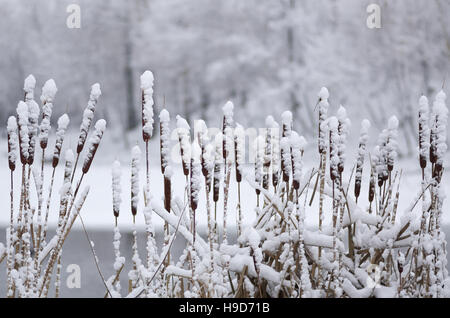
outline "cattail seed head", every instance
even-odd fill
[[[99,97],[101,96],[101,92],[100,85],[97,83],[91,87],[91,91],[90,96],[87,107],[84,111],[81,125],[80,126],[80,133],[77,148],[77,154],[81,153],[84,147],[89,130],[91,126],[94,115],[95,109],[98,102]]]
[[[172,170],[170,166],[167,166],[165,170],[164,177],[164,206],[166,210],[170,212],[171,208],[171,197],[172,193],[171,186]]]
[[[368,133],[371,125],[369,121],[366,119],[362,121],[359,142],[358,153],[356,162],[355,177],[354,194],[356,199],[360,196],[362,177],[363,169],[365,158],[366,153],[367,143],[369,137]]]
[[[169,164],[170,160],[170,116],[169,112],[164,108],[160,113],[159,117],[160,119],[160,149],[161,167],[161,171],[164,176],[165,170]]]
[[[40,145],[42,149],[46,149],[48,144],[48,137],[51,126],[50,120],[51,118],[53,105],[53,101],[57,92],[57,88],[55,83],[53,79],[49,79],[44,85],[42,89],[41,101],[42,103],[42,120],[40,126],[40,133],[39,137],[40,141]]]
[[[399,122],[398,119],[394,116],[389,119],[388,126],[388,137],[386,146],[386,150],[387,168],[389,172],[393,171],[395,161],[397,157],[397,153],[398,143],[397,145],[398,129]]]
[[[198,206],[199,196],[200,191],[201,187],[201,179],[202,174],[201,169],[201,149],[198,143],[198,139],[195,139],[191,148],[191,166],[190,173],[191,171],[190,178],[190,203],[192,211],[196,211]]]
[[[32,165],[34,161],[35,148],[37,135],[38,133],[38,123],[40,111],[38,104],[33,100],[31,100],[27,102],[28,106],[28,121],[29,119],[28,128],[29,140],[28,161],[28,165]]]
[[[26,103],[20,101],[17,108],[18,122],[18,131],[19,143],[21,163],[24,165],[28,162],[29,141],[28,126],[28,107]]]
[[[112,185],[113,207],[113,213],[116,218],[119,217],[120,211],[120,206],[122,201],[121,196],[121,167],[120,163],[117,159],[113,164],[112,169]]]
[[[131,211],[133,216],[136,216],[138,207],[139,199],[139,169],[141,152],[140,148],[136,145],[132,150],[131,174]]]
[[[243,168],[245,157],[244,159],[245,153],[245,134],[244,130],[242,126],[236,123],[236,127],[234,132],[235,154],[235,166],[236,180],[239,184],[242,180],[242,166]]]
[[[427,157],[429,153],[430,149],[430,142],[429,144],[430,139],[429,118],[429,105],[427,97],[421,96],[419,103],[418,117],[419,133],[419,161],[421,169],[425,169],[427,165]]]
[[[142,99],[142,124],[143,138],[144,142],[148,142],[152,136],[154,120],[153,117],[154,114],[153,109],[154,102],[153,97],[153,91],[154,77],[152,72],[147,70],[141,75],[140,79],[141,83]]]
[[[106,122],[104,119],[100,119],[95,125],[95,130],[89,142],[89,147],[88,152],[85,158],[82,170],[85,175],[88,171],[91,165],[102,138],[105,130],[106,128]]]
[[[254,175],[255,184],[259,186],[262,185],[263,167],[264,160],[265,144],[265,139],[263,136],[259,135],[256,139],[254,145],[255,152],[255,156]],[[256,189],[257,196],[258,195],[260,194],[260,189]]]
[[[230,165],[232,160],[231,156],[233,153],[233,143],[234,145],[233,138],[233,112],[234,106],[232,102],[228,101],[223,108],[223,142],[223,156],[225,164],[230,163]]]
[[[304,137],[298,135],[296,131],[292,131],[290,139],[291,150],[292,172],[292,183],[294,190],[298,190],[300,186],[302,174],[303,164],[303,160],[302,160],[304,149],[306,145],[306,141]]]
[[[16,117],[12,116],[8,118],[7,126],[8,150],[8,154],[9,170],[14,171],[16,166],[17,154],[18,139],[17,130],[17,122]]]
[[[177,122],[177,131],[180,147],[180,151],[182,162],[183,172],[185,176],[189,175],[190,150],[190,127],[186,120],[180,116],[178,114],[176,118]]]
[[[322,154],[326,150],[327,136],[327,124],[326,122],[329,105],[328,101],[329,93],[327,88],[323,87],[320,91],[318,96],[319,98],[318,106],[319,112],[319,124],[318,143],[319,153]]]
[[[223,148],[222,145],[223,141],[223,137],[222,133],[218,133],[215,137],[215,142],[214,140],[215,148],[214,168],[213,189],[213,201],[216,202],[220,199],[219,198],[220,186],[222,178],[222,170],[223,156],[222,152]]]
[[[52,168],[56,168],[59,162],[59,159],[63,143],[65,137],[65,133],[69,124],[70,120],[68,115],[64,113],[58,120],[58,127],[56,133],[56,139],[53,157],[52,164]]]
[[[340,160],[338,152],[339,152],[339,142],[338,125],[339,125],[337,117],[330,117],[328,120],[329,136],[330,158],[330,177],[333,182],[339,177],[339,172],[338,168]]]

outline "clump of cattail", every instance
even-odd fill
[[[395,160],[397,156],[397,139],[398,133],[397,131],[399,123],[398,119],[394,116],[393,116],[389,119],[388,126],[388,137],[386,145],[386,152],[387,168],[390,174],[393,171]]]
[[[38,122],[40,111],[38,104],[33,100],[31,100],[28,102],[28,121],[29,119],[28,128],[29,140],[28,161],[28,165],[32,165],[34,161],[35,147],[38,130]]]
[[[291,168],[290,162],[291,160],[289,140],[292,128],[292,113],[289,111],[285,111],[282,115],[282,137],[280,143],[281,148],[280,152],[281,156],[281,166],[283,181],[287,183],[289,182],[289,176]]]
[[[53,105],[53,101],[57,92],[57,88],[55,83],[53,79],[49,79],[44,85],[42,89],[41,101],[42,103],[42,120],[40,126],[40,133],[39,137],[40,141],[40,147],[43,149],[47,149],[49,130],[50,132],[51,125],[50,121],[52,113]]]
[[[427,97],[421,96],[419,103],[418,117],[419,133],[419,160],[420,166],[422,170],[426,168],[427,164],[427,157],[429,153],[430,149],[430,131],[428,123],[429,121],[429,105]]]
[[[299,136],[297,132],[292,131],[290,139],[292,164],[292,185],[295,190],[298,190],[300,186],[302,174],[303,164],[303,160],[302,160],[304,149],[306,145],[306,141],[303,136]]]
[[[139,199],[139,168],[141,152],[140,148],[136,145],[132,150],[131,174],[131,210],[133,217],[133,222],[135,219],[135,215],[136,217],[138,207]]]
[[[434,169],[433,176],[439,183],[441,178],[443,170],[443,162],[444,156],[447,150],[446,137],[447,139],[447,126],[448,110],[445,103],[446,99],[446,94],[441,90],[437,95],[435,101],[433,105],[433,113],[435,114],[434,125],[435,139],[434,137],[435,148],[435,152],[436,160]]]
[[[223,150],[222,154],[224,159],[225,167],[227,166],[227,161],[231,160],[230,156],[232,155],[233,141],[233,112],[234,106],[232,102],[228,101],[223,107]]]
[[[122,203],[121,196],[121,167],[120,163],[117,159],[113,164],[112,169],[112,185],[113,207],[113,212],[114,216],[116,219],[116,225],[117,223],[117,218],[119,217],[120,209],[121,201]]]
[[[361,124],[358,152],[356,163],[355,177],[354,194],[357,202],[360,195],[361,187],[362,177],[364,162],[367,150],[366,151],[367,146],[367,142],[369,137],[368,133],[371,125],[367,119],[364,119]]]
[[[348,130],[350,125],[350,121],[347,115],[346,109],[342,106],[341,105],[337,112],[338,122],[338,133],[339,137],[338,146],[338,155],[339,159],[338,170],[340,176],[341,176],[344,170],[345,158],[345,154],[346,150],[345,146],[348,133]]]
[[[142,99],[142,124],[143,140],[147,143],[150,139],[152,137],[154,120],[153,117],[154,113],[153,112],[153,107],[154,103],[153,98],[153,89],[154,77],[152,72],[147,70],[141,75],[140,79],[141,83]]]
[[[180,151],[182,162],[183,172],[186,177],[189,175],[190,150],[190,127],[186,120],[179,115],[178,114],[176,118],[177,122],[177,131],[180,147]]]
[[[328,101],[329,93],[327,88],[323,87],[320,91],[318,96],[319,98],[318,108],[319,110],[319,126],[318,141],[319,153],[322,154],[326,150],[327,136],[327,124],[326,122],[329,105]]]
[[[95,130],[90,140],[90,143],[88,151],[85,158],[83,166],[82,171],[85,175],[87,173],[91,165],[102,138],[105,130],[106,128],[106,121],[103,119],[98,120],[95,125]]]
[[[14,171],[16,167],[17,153],[18,136],[17,133],[17,122],[16,117],[12,116],[8,118],[7,126],[8,150],[8,154],[9,170]]]
[[[239,184],[242,180],[242,169],[245,159],[245,134],[244,130],[242,126],[236,123],[236,127],[234,133],[235,155],[235,166],[236,180]]]
[[[101,95],[100,84],[96,83],[91,88],[90,98],[89,99],[88,104],[83,114],[82,122],[80,126],[80,133],[78,141],[77,150],[78,155],[81,153],[84,147],[89,130],[91,126],[94,115],[95,110],[98,100]]]
[[[28,106],[24,102],[20,101],[17,108],[18,122],[18,132],[21,163],[24,165],[27,164],[29,152],[29,146],[28,123]]]
[[[339,154],[339,142],[338,125],[339,125],[337,117],[330,117],[327,122],[328,122],[329,134],[330,159],[330,178],[334,183],[339,177],[339,169],[338,169],[340,161]]]
[[[58,127],[56,133],[56,139],[55,146],[52,163],[52,168],[56,168],[59,162],[60,155],[63,142],[65,137],[65,133],[69,124],[70,120],[68,115],[64,113],[58,120]]]
[[[223,137],[222,133],[218,133],[215,137],[215,150],[214,167],[213,190],[213,200],[216,204],[219,199],[220,186],[222,178],[222,166],[223,158],[222,149]]]

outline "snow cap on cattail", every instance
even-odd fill
[[[68,115],[64,113],[58,120],[58,127],[56,133],[56,139],[54,153],[52,163],[52,167],[55,168],[58,164],[62,146],[67,128],[69,124],[70,120]]]
[[[186,120],[179,115],[178,114],[176,118],[177,122],[177,131],[180,147],[180,151],[182,162],[183,172],[185,176],[189,175],[190,148],[190,127]]]
[[[8,118],[7,126],[8,150],[8,154],[9,170],[14,171],[16,166],[17,154],[18,141],[17,128],[17,122],[16,117],[12,116]]]
[[[113,207],[113,213],[116,218],[119,217],[120,210],[120,206],[122,201],[121,196],[121,167],[120,163],[117,159],[113,164],[112,169],[112,185]]]
[[[284,111],[281,116],[282,120],[282,137],[289,137],[292,129],[293,121],[293,117],[292,112],[288,111]]]
[[[36,85],[36,81],[35,77],[31,74],[24,80],[24,88],[23,88],[25,92],[25,101],[27,102],[34,99],[34,90]]]
[[[29,121],[28,126],[29,142],[29,146],[28,165],[32,165],[34,161],[35,148],[36,140],[38,132],[38,123],[40,111],[38,104],[33,100],[31,100],[27,102],[28,108],[28,119]]]
[[[323,86],[318,95],[319,99],[318,107],[319,111],[319,128],[318,141],[319,153],[323,153],[326,149],[327,137],[327,126],[326,122],[329,105],[328,101],[329,95],[328,89],[324,87]]]
[[[20,151],[21,164],[27,164],[29,152],[29,143],[28,124],[29,120],[28,119],[28,108],[27,104],[20,100],[17,107],[18,123],[18,132]]]
[[[153,118],[154,114],[153,109],[154,102],[153,97],[153,91],[154,77],[151,71],[147,70],[142,74],[140,78],[142,95],[142,122],[143,138],[144,142],[148,142],[151,137],[152,137],[154,120]]]
[[[355,198],[358,198],[360,194],[361,188],[362,175],[365,157],[367,150],[366,151],[367,146],[367,142],[369,137],[368,133],[371,125],[367,119],[364,119],[361,124],[358,152],[356,163],[355,178],[355,183],[354,192]]]
[[[136,145],[132,150],[131,176],[131,210],[133,217],[137,214],[137,210],[139,201],[139,168],[141,152],[140,148]]]
[[[43,105],[42,108],[42,120],[40,126],[40,133],[39,137],[40,141],[40,145],[42,149],[47,149],[49,130],[50,132],[51,125],[50,121],[52,113],[53,103],[57,90],[56,84],[53,79],[49,79],[44,85],[42,89],[41,101]]]
[[[292,131],[290,138],[291,151],[292,165],[292,180],[293,180],[292,184],[294,189],[297,190],[299,189],[302,175],[303,162],[302,158],[305,145],[306,147],[306,141],[303,136],[299,136],[297,132]]]
[[[91,165],[103,135],[106,128],[106,121],[103,119],[98,120],[95,125],[95,130],[93,133],[92,137],[90,139],[88,152],[86,155],[82,170],[85,175],[88,171]]]
[[[162,109],[159,116],[160,122],[160,149],[161,167],[161,171],[164,176],[166,167],[169,165],[170,159],[170,114],[166,109]]]
[[[95,109],[99,98],[101,94],[100,84],[96,83],[91,87],[91,91],[90,96],[87,107],[84,111],[81,125],[80,126],[80,133],[77,148],[78,155],[83,150],[89,130],[91,126],[94,115]]]

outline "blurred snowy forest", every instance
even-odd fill
[[[66,111],[77,123],[87,102],[90,86],[96,82],[101,83],[103,93],[96,115],[108,119],[110,130],[118,138],[139,125],[140,115],[139,75],[147,68],[155,73],[156,113],[164,106],[173,114],[178,113],[191,120],[201,117],[210,120],[209,125],[219,125],[220,116],[213,116],[228,99],[234,101],[236,117],[241,124],[262,128],[266,116],[270,114],[278,117],[284,109],[293,111],[296,129],[306,136],[316,134],[313,118],[319,89],[323,86],[329,87],[331,107],[335,109],[342,103],[354,121],[367,117],[376,129],[384,128],[388,117],[395,114],[400,120],[402,154],[412,154],[416,146],[416,130],[415,117],[419,96],[423,93],[432,97],[442,86],[450,67],[450,0],[399,0],[395,1],[355,0],[142,0],[125,1],[105,0],[0,0],[0,91],[1,123],[13,113],[22,94],[23,78],[32,73],[37,77],[39,89],[48,78],[54,78],[58,87],[53,120]],[[367,6],[374,1],[381,6],[381,29],[370,29],[366,26]],[[81,9],[81,29],[70,29],[66,26],[67,6],[73,3],[79,4]]]

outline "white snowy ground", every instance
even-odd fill
[[[83,186],[90,185],[90,192],[81,213],[88,229],[93,230],[112,230],[114,222],[112,210],[111,164],[107,164],[107,160],[103,160],[93,165],[83,182]],[[418,168],[417,160],[411,158],[399,161],[398,165],[403,171],[398,213],[403,213],[415,199],[420,191],[420,172]],[[122,159],[122,197],[121,214],[119,218],[119,225],[124,231],[132,226],[132,218],[130,210],[130,176],[129,159]],[[10,201],[9,192],[10,185],[9,180],[10,176],[5,157],[1,155],[0,160],[0,228],[6,226],[9,222]],[[253,220],[255,215],[256,195],[254,189],[244,180],[241,186],[241,200],[244,222],[248,224]],[[162,206],[163,188],[163,180],[159,165],[159,150],[153,151],[150,177],[151,181],[151,193],[153,198],[160,199]],[[62,183],[62,169],[58,168],[56,173],[51,212],[49,219],[51,227],[56,225],[59,200],[58,191]],[[237,187],[234,181],[234,169],[233,167],[227,224],[232,232],[236,221]],[[174,176],[172,180],[172,188],[175,195],[182,198],[185,185],[185,179],[179,163],[174,163]],[[199,227],[206,226],[205,194],[203,189],[200,195],[199,209],[197,215]],[[315,226],[318,221],[317,211],[318,197],[317,195],[314,204],[307,209],[307,226]],[[19,185],[21,174],[21,170],[19,166],[14,174],[15,182],[16,200],[15,205],[17,208]],[[364,180],[359,205],[365,208],[367,200],[367,180]],[[138,227],[144,227],[144,218],[142,213],[143,199],[141,192],[137,221]],[[446,224],[450,224],[450,200],[445,200],[443,219]],[[49,179],[51,171],[48,163],[43,197],[47,198]],[[141,165],[140,183],[142,188],[145,180],[144,156],[142,158]],[[450,178],[445,175],[443,180],[446,193],[450,195]],[[222,210],[223,204],[221,195],[218,211],[219,225],[222,221]],[[304,172],[310,171],[311,167],[316,166],[316,162],[307,162],[305,166]],[[155,225],[161,227],[164,222],[155,214],[154,221]],[[253,166],[249,164],[246,169],[252,177]],[[346,174],[349,174],[351,159],[349,155]],[[353,181],[349,193],[353,198]],[[74,226],[78,229],[81,225],[78,220]],[[331,218],[331,213],[327,213],[328,222]],[[309,153],[314,152],[315,149],[307,149]],[[127,155],[120,155],[119,158],[127,158]],[[329,199],[326,204],[331,204]],[[79,173],[75,179],[79,179]],[[153,144],[152,149],[157,145]],[[98,156],[103,152],[99,151]],[[367,171],[363,174],[367,176]]]

